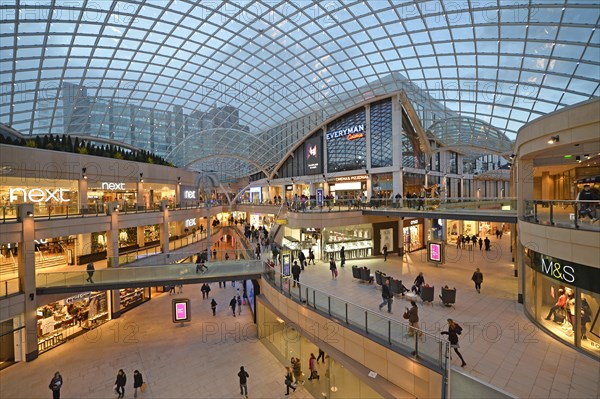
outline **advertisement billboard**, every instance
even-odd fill
[[[305,168],[304,172],[306,175],[317,174],[323,173],[323,164],[322,160],[323,156],[322,145],[322,141],[321,137],[313,137],[305,141],[304,146],[304,162]]]
[[[174,323],[178,323],[187,322],[191,321],[190,300],[185,298],[181,298],[177,299],[172,299],[172,319]]]
[[[444,259],[444,242],[436,242],[430,241],[432,242],[428,242],[427,249],[427,261],[432,263],[443,264],[445,260]]]

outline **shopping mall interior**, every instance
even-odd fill
[[[296,397],[308,398],[600,398],[600,36],[600,10],[594,1],[548,0],[467,2],[382,0],[337,2],[297,1],[204,2],[181,0],[118,2],[4,0],[1,7],[0,72],[0,396],[4,398],[93,398],[117,396],[114,379],[121,368],[128,376],[123,397],[162,398]],[[237,378],[242,366],[248,373],[246,394]],[[142,372],[144,385],[134,382],[134,369]]]

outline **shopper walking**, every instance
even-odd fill
[[[483,242],[482,238],[480,237],[478,241],[480,251],[482,250]]]
[[[421,287],[425,282],[423,274],[423,272],[420,272],[413,282],[413,286],[411,287],[411,291],[412,291],[418,295],[420,295],[420,291]]]
[[[345,254],[345,248],[343,245],[340,250],[340,261],[341,267],[344,267],[346,259]]]
[[[115,383],[115,390],[118,395],[119,395],[118,398],[120,399],[124,397],[126,381],[126,375],[125,373],[121,368],[118,372]]]
[[[488,237],[486,235],[486,237],[484,241],[485,249],[486,251],[490,251],[490,241]]]
[[[247,380],[249,377],[249,375],[245,370],[243,366],[241,366],[239,371],[238,373],[240,388],[240,395],[245,395],[246,398],[248,398]]]
[[[299,383],[304,384],[304,380],[302,377],[303,375],[301,367],[301,363],[300,359],[296,357],[297,358],[292,358],[292,363],[291,361],[294,376],[295,382],[297,385]]]
[[[295,260],[291,270],[293,278],[293,287],[296,287],[296,285],[300,286],[299,281],[300,274],[301,272],[301,268],[298,264]]]
[[[236,316],[235,312],[237,303],[237,300],[235,296],[234,296],[230,302],[230,304],[229,304],[232,311],[234,317]]]
[[[382,250],[384,258],[384,261],[387,261],[388,252],[388,248],[387,245],[384,245]]]
[[[391,292],[390,287],[390,282],[389,278],[385,278],[383,286],[382,284],[382,295],[383,301],[379,306],[379,308],[380,312],[383,307],[383,306],[387,304],[387,309],[388,313],[392,313],[392,309],[393,295]]]
[[[56,372],[55,372],[54,376],[51,380],[49,385],[49,389],[51,389],[53,393],[53,399],[60,399],[60,391],[63,385],[63,380],[61,375],[58,371]]]
[[[479,268],[476,268],[476,270],[473,274],[471,279],[475,284],[475,288],[478,293],[480,293],[481,285],[483,281],[483,275]]]
[[[214,298],[211,301],[211,307],[213,315],[214,317],[216,314],[217,303]]]
[[[238,316],[241,315],[242,307],[242,300],[240,296],[241,295],[237,295],[237,302]]]
[[[422,331],[418,331],[419,327],[420,329],[419,323],[418,308],[416,302],[413,300],[411,300],[411,308],[406,310],[410,327],[408,335],[410,336],[414,336],[417,330],[419,337],[423,335]]]
[[[137,398],[137,393],[139,387],[140,390],[144,389],[142,387],[144,383],[142,374],[137,370],[135,370],[134,373],[134,386],[133,384],[134,390],[134,398]]]
[[[89,264],[88,262],[86,269],[88,276],[89,277],[85,280],[88,281],[90,283],[94,283],[92,279],[93,276],[95,271],[94,265],[91,261]]]
[[[316,358],[313,352],[310,355],[309,362],[310,378],[309,376],[308,380],[319,379],[319,377],[316,368]]]
[[[289,391],[291,387],[295,393],[296,388],[293,384],[293,373],[291,368],[290,367],[286,367],[286,374],[285,379],[286,391],[285,396],[289,395]]]
[[[458,341],[458,335],[460,335],[462,331],[462,327],[461,327],[451,319],[447,319],[448,325],[448,331],[441,332],[442,335],[448,335],[448,339],[451,345],[455,352],[459,357],[462,363],[461,367],[467,366],[462,355],[458,350],[460,347]]]
[[[324,364],[325,361],[325,352],[320,348],[318,349],[319,353],[317,359],[317,364],[321,358]]]
[[[311,261],[314,266],[315,264],[315,255],[313,251],[309,247],[308,262],[309,266],[311,263]]]
[[[330,270],[332,275],[332,279],[336,280],[338,275],[336,263],[333,256],[331,256],[330,261]]]

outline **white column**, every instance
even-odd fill
[[[21,278],[21,288],[25,298],[24,307],[24,314],[26,335],[25,350],[25,355],[26,361],[32,361],[38,357],[37,319],[36,314],[37,309],[35,259],[35,247],[34,243],[35,235],[35,224],[33,216],[33,204],[19,204],[17,210],[17,219],[22,225],[20,241],[18,245],[18,271]]]

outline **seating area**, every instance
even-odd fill
[[[442,289],[441,293],[439,296],[441,303],[445,306],[450,307],[454,307],[456,299],[456,288],[451,289],[447,286],[443,286]]]
[[[420,296],[422,301],[431,303],[434,299],[434,286],[423,285],[425,286],[421,286],[420,292]]]
[[[370,269],[366,267],[359,267],[355,265],[353,266],[352,267],[352,271],[353,277],[357,279],[362,282],[372,283],[374,279],[373,275],[370,274]]]
[[[400,295],[404,296],[408,289],[403,285],[402,280],[397,280],[390,276],[388,276],[384,273],[380,271],[375,271],[375,280],[377,285],[382,286],[385,280],[390,280],[390,288],[391,292],[395,295]]]

